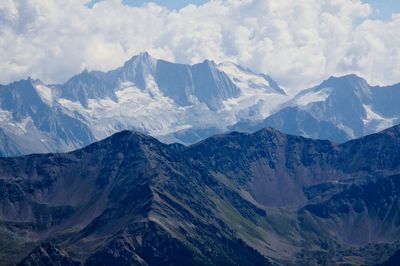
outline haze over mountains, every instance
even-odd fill
[[[314,265],[319,264],[372,265],[387,262],[400,248],[400,127],[396,126],[382,132],[341,144],[289,135],[267,128],[252,134],[235,132],[212,137],[189,147],[178,144],[166,145],[149,136],[129,131],[124,131],[77,151],[61,154],[46,154],[0,159],[0,247],[0,265],[12,265],[21,261],[20,265],[56,265],[204,265]]]
[[[234,130],[252,132],[266,126],[271,126],[288,133],[340,142],[375,132],[399,123],[400,108],[398,105],[400,84],[384,87],[370,87],[364,79],[353,75],[328,79],[316,87],[302,91],[297,96],[289,96],[270,76],[255,73],[229,62],[218,65],[209,60],[193,65],[177,64],[152,58],[148,53],[142,53],[129,60],[120,68],[106,72],[94,71],[85,71],[73,77],[63,84],[47,85],[38,80],[27,79],[0,86],[0,155],[7,156],[34,153],[70,151],[84,146],[122,130],[137,130],[156,137],[166,143],[178,142],[187,144],[194,143],[214,134]]]

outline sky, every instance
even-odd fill
[[[60,83],[85,69],[106,71],[120,66],[127,60],[140,52],[147,51],[154,57],[181,63],[193,64],[208,58],[217,62],[232,61],[257,72],[268,74],[284,87],[295,90],[303,89],[316,84],[333,75],[337,76],[353,73],[366,78],[369,83],[384,85],[400,82],[400,0],[303,0],[238,0],[188,1],[182,0],[166,1],[158,0],[153,3],[141,0],[93,0],[72,0],[68,1],[48,0],[0,0],[0,84],[28,77],[38,78],[47,83]]]
[[[400,0],[364,0],[361,2],[370,4],[374,9],[372,16],[374,18],[386,20],[386,19],[390,19],[392,14],[397,12],[398,14],[400,11]],[[159,5],[167,7],[169,9],[178,9],[190,4],[201,5],[208,1],[204,0],[156,0],[152,1],[144,0],[124,0],[124,3],[133,6],[142,6],[150,2],[153,2]],[[94,2],[99,1],[97,0],[93,0]]]
[[[374,11],[372,15],[373,18],[385,20],[389,20],[393,14],[398,13],[400,13],[400,1],[398,0],[367,0],[362,2],[370,4],[373,7]]]
[[[147,3],[152,2],[156,3],[156,4],[164,6],[168,8],[169,9],[178,9],[184,7],[189,4],[193,4],[198,5],[202,4],[206,2],[205,0],[157,0],[153,1],[139,0],[124,0],[124,3],[131,5],[137,6],[141,6]]]

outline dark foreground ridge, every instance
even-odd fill
[[[131,265],[253,265],[290,264],[297,265],[334,264],[382,264],[394,260],[400,247],[400,125],[375,134],[339,145],[326,141],[287,135],[268,127],[252,134],[234,132],[229,134],[215,136],[188,147],[178,144],[166,145],[151,137],[130,131],[124,131],[74,152],[59,154],[34,155],[0,159],[0,265]]]

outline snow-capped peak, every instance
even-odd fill
[[[1,86],[0,95],[0,124],[6,132],[13,132],[15,142],[29,143],[27,150],[31,152],[44,151],[63,151],[82,146],[121,130],[134,129],[144,131],[167,142],[176,141],[192,143],[213,134],[224,131],[240,121],[254,122],[263,120],[263,127],[269,121],[278,129],[292,128],[296,134],[300,132],[311,132],[312,137],[343,139],[362,135],[384,126],[396,123],[400,114],[398,85],[385,88],[372,87],[363,79],[354,75],[329,78],[318,86],[303,91],[293,98],[285,94],[284,90],[267,75],[254,72],[231,62],[224,62],[218,65],[209,59],[194,65],[178,64],[153,58],[145,52],[130,58],[122,67],[106,72],[85,70],[63,84],[47,86],[38,80],[29,79]],[[37,139],[44,139],[52,144],[31,145],[34,141],[29,136],[29,131],[34,131]],[[18,131],[14,125],[22,125],[23,130]],[[43,146],[39,151],[28,148]],[[312,129],[306,128],[311,123]]]
[[[284,90],[274,81],[268,76],[263,74],[256,73],[248,69],[243,68],[235,63],[227,61],[219,64],[218,68],[227,74],[232,80],[239,88],[244,91],[253,90],[261,90],[267,93],[272,93],[285,94]]]

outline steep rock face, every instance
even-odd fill
[[[0,86],[0,122],[3,132],[2,154],[6,156],[22,154],[70,151],[84,146],[123,130],[133,130],[143,132],[168,143],[179,142],[185,144],[195,143],[213,135],[231,131],[254,132],[265,127],[273,127],[285,133],[320,139],[326,139],[338,143],[377,132],[399,123],[400,111],[397,103],[399,99],[399,84],[383,87],[371,86],[363,79],[354,75],[330,78],[315,87],[304,90],[294,96],[290,96],[270,77],[264,74],[256,73],[230,62],[217,63],[207,60],[193,65],[179,64],[153,58],[147,53],[141,53],[127,61],[119,68],[105,72],[86,70],[70,79],[63,84],[47,85],[37,80],[27,79]]]
[[[133,84],[143,91],[157,87],[163,95],[174,100],[178,106],[185,106],[192,105],[196,100],[207,105],[212,110],[217,110],[222,108],[222,101],[230,98],[234,98],[240,96],[240,91],[225,73],[221,71],[213,61],[206,60],[201,63],[193,65],[187,65],[171,63],[163,60],[158,60],[153,58],[147,53],[142,53],[126,62],[123,67],[104,73],[97,71],[90,72],[86,71],[72,78],[66,84],[58,86],[63,96],[68,99],[73,100],[78,100],[83,106],[87,108],[89,99],[110,98],[117,101],[116,91],[125,83]]]
[[[341,143],[348,140],[348,136],[344,130],[339,128],[333,123],[329,121],[321,121],[314,117],[308,112],[298,107],[287,107],[270,116],[261,122],[240,122],[233,126],[231,130],[236,130],[246,132],[254,132],[266,127],[270,127],[278,129],[289,134],[310,137],[316,139],[326,139],[334,142]]]
[[[0,155],[1,157],[8,156],[16,156],[21,155],[21,154],[16,144],[4,133],[3,129],[0,129]]]
[[[176,64],[166,61],[162,60],[158,60],[156,72],[159,74],[156,77],[156,81],[159,86],[161,91],[163,91],[165,95],[173,99],[178,105],[183,106],[188,106],[192,104],[190,96],[194,94],[193,79],[192,81],[191,67],[187,65],[181,64]]]
[[[8,236],[14,236],[12,243],[16,256],[2,254],[4,264],[13,264],[29,253],[28,244],[37,241],[50,241],[74,260],[89,265],[112,264],[117,265],[268,265],[272,261],[279,264],[322,264],[343,263],[364,264],[383,263],[400,247],[399,178],[400,130],[398,126],[376,134],[340,145],[287,135],[272,129],[265,129],[253,134],[237,133],[216,136],[189,147],[177,144],[167,145],[143,134],[124,131],[74,152],[63,154],[33,155],[16,158],[0,158],[0,232],[7,238],[0,240],[10,242]]]
[[[240,89],[234,85],[234,84],[228,77],[225,73],[220,71],[215,63],[207,60],[200,64],[193,65],[192,70],[192,74],[196,97],[202,102],[205,102],[212,109],[216,110],[222,108],[222,100],[238,97],[240,93]]]
[[[216,196],[215,190],[223,190],[224,186],[213,180],[203,169],[201,173],[186,166],[185,160],[177,155],[182,148],[175,145],[167,146],[150,137],[126,131],[72,153],[61,155],[35,155],[18,158],[5,158],[1,165],[1,189],[2,193],[1,206],[1,217],[6,231],[17,233],[28,230],[31,239],[41,239],[46,236],[55,237],[57,242],[75,258],[89,265],[96,265],[102,261],[108,261],[120,265],[127,263],[133,265],[159,265],[163,264],[176,265],[217,265],[221,263],[227,265],[268,265],[268,260],[232,234],[232,230],[219,218],[213,214],[217,211],[214,200],[209,193]],[[229,192],[234,203],[242,214],[255,207],[238,196]],[[200,183],[204,177],[211,180],[206,184],[207,190]],[[221,197],[228,192],[221,192]]]
[[[399,208],[399,189],[400,175],[371,178],[336,183],[324,184],[308,188],[309,202],[305,207],[299,210],[299,224],[302,229],[302,233],[306,238],[316,240],[303,244],[302,261],[326,264],[327,262],[339,264],[348,263],[358,265],[376,265],[393,254],[399,247],[399,227],[400,223]],[[351,252],[343,249],[344,244],[353,248]]]
[[[73,101],[77,101],[85,108],[89,108],[88,104],[90,99],[99,99],[110,98],[115,101],[117,101],[116,90],[118,90],[124,82],[129,82],[136,85],[139,88],[143,90],[146,88],[146,77],[155,75],[157,61],[149,56],[147,53],[142,53],[125,62],[122,67],[106,72],[85,70],[81,73],[69,79],[66,83],[54,86],[61,92],[61,97]]]
[[[400,97],[399,84],[383,87],[371,86],[363,79],[355,75],[349,75],[341,77],[332,77],[315,87],[300,92],[294,98],[283,104],[277,112],[267,117],[261,122],[249,122],[243,121],[232,127],[232,129],[250,132],[269,126],[276,128],[288,134],[292,134],[321,139],[328,139],[336,142],[340,142],[374,133],[399,123],[400,110],[394,102]]]
[[[168,142],[194,143],[213,134],[226,131],[227,126],[235,123],[242,118],[261,119],[270,113],[272,109],[287,99],[285,93],[270,77],[243,69],[237,66],[233,68],[220,65],[208,60],[192,65],[178,64],[156,59],[144,52],[127,61],[119,68],[105,72],[85,70],[71,78],[63,84],[47,85],[37,80],[28,79],[0,86],[0,123],[5,135],[11,142],[18,143],[16,152],[4,144],[4,155],[68,151],[79,148],[123,130],[134,130],[147,133]]]
[[[306,211],[311,213],[321,222],[328,223],[321,227],[324,231],[329,232],[334,231],[336,236],[351,244],[359,245],[364,243],[395,242],[399,233],[400,218],[398,213],[399,205],[399,201],[400,175],[381,177],[377,179],[365,180],[359,183],[355,182],[350,183],[340,183],[330,189],[325,190],[322,194],[312,198],[302,211]]]
[[[377,173],[380,175],[389,175],[397,172],[400,167],[400,160],[399,156],[400,148],[400,126],[395,126],[378,133],[369,135],[363,138],[350,141],[340,145],[342,151],[337,160],[338,168],[340,168],[347,172],[360,173],[361,171],[365,175],[372,173]]]
[[[332,168],[336,153],[337,146],[327,141],[315,141],[295,136],[286,135],[268,127],[253,134],[235,133],[226,136],[222,135],[208,139],[191,147],[191,155],[205,163],[207,169],[218,172],[249,187],[254,198],[260,203],[267,206],[287,206],[303,204],[305,200],[301,186],[317,183],[323,180],[334,180],[340,176]]]
[[[78,266],[82,264],[72,259],[64,252],[58,248],[49,243],[44,243],[38,247],[33,250],[29,255],[18,264],[18,266],[37,266],[41,265],[56,266]]]
[[[62,111],[60,106],[52,102],[51,98],[52,93],[51,89],[42,84],[39,80],[28,79],[12,83],[7,86],[0,85],[0,108],[1,118],[0,123],[5,141],[2,154],[6,156],[36,152],[45,152],[51,150],[55,152],[71,150],[92,143],[94,139],[88,128],[84,123]]]

